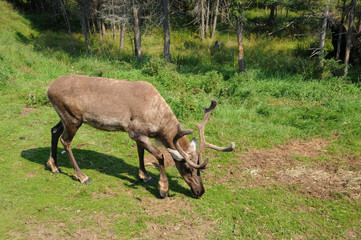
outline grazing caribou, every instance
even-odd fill
[[[82,123],[86,123],[98,129],[108,131],[124,131],[128,133],[130,138],[136,141],[139,158],[139,177],[145,182],[152,182],[153,180],[146,170],[144,164],[144,149],[151,153],[159,162],[160,170],[160,179],[158,185],[161,197],[167,197],[169,187],[164,165],[164,155],[151,142],[148,138],[156,138],[162,142],[174,159],[176,167],[185,181],[189,185],[194,196],[201,197],[205,192],[199,170],[207,169],[208,157],[203,162],[202,153],[205,147],[226,152],[232,151],[236,145],[232,142],[231,147],[219,147],[205,142],[204,129],[209,116],[216,106],[218,101],[212,100],[211,105],[208,109],[204,108],[205,112],[202,124],[196,124],[199,129],[200,145],[197,151],[196,146],[197,142],[194,138],[190,143],[185,135],[192,134],[194,130],[184,130],[170,108],[154,86],[149,83],[141,81],[133,82],[111,79],[78,75],[61,76],[48,86],[47,94],[49,99],[60,118],[60,122],[51,129],[51,153],[46,165],[55,173],[61,172],[57,162],[57,148],[59,136],[75,172],[74,177],[84,184],[89,184],[91,179],[82,172],[76,162],[70,147],[73,138]]]

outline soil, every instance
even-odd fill
[[[285,145],[277,146],[271,149],[251,150],[242,154],[237,163],[230,166],[228,174],[222,178],[214,178],[217,183],[226,183],[235,179],[246,181],[248,186],[253,186],[268,187],[276,184],[290,187],[303,194],[321,198],[335,198],[346,197],[352,199],[360,198],[361,194],[361,159],[353,156],[334,156],[329,154],[327,150],[328,142],[321,139],[314,139],[310,140],[295,140]]]
[[[152,197],[141,202],[143,208],[152,221],[147,223],[148,227],[145,233],[148,239],[207,239],[207,234],[212,233],[217,222],[212,220],[206,216],[198,216],[198,214],[194,214],[193,220],[182,216],[186,211],[187,215],[195,211],[187,199],[179,197],[160,199]],[[167,224],[163,224],[164,219],[167,219]],[[160,222],[160,224],[156,224],[156,222]]]
[[[25,117],[30,113],[36,110],[36,108],[30,107],[24,107],[22,110],[21,114],[24,118]]]

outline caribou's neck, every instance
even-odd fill
[[[159,140],[161,140],[163,144],[166,148],[176,149],[176,148],[173,141],[178,131],[178,126],[179,122],[175,116],[164,126],[164,127],[160,137]],[[189,142],[186,136],[183,136],[178,140],[182,148],[182,149],[187,150],[189,146]]]

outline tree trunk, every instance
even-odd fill
[[[65,22],[68,30],[68,33],[70,37],[73,50],[74,55],[76,52],[76,50],[72,35],[71,26],[69,20],[67,16],[67,13],[64,5],[62,0],[59,0],[60,7],[63,15],[64,17]]]
[[[342,10],[341,23],[339,27],[339,33],[337,43],[336,56],[336,60],[338,60],[340,59],[341,45],[342,41],[343,29],[344,22],[345,18],[346,4],[346,0],[343,0],[343,6]]]
[[[327,27],[327,24],[329,12],[329,8],[328,3],[329,5],[330,0],[328,0],[325,6],[324,16],[322,25],[322,29],[321,31],[319,44],[320,58],[320,65],[323,66],[324,53],[324,48],[323,50],[325,43]]]
[[[85,39],[85,41],[88,53],[91,55],[92,55],[91,48],[90,50],[90,45],[88,39],[87,29],[85,15],[85,7],[81,2],[80,7],[80,18],[83,32]]]
[[[101,24],[101,32],[102,36],[105,36],[106,32],[106,29],[105,24],[103,19],[102,18],[100,22]]]
[[[240,13],[240,14],[237,18],[237,32],[238,50],[238,58],[239,72],[241,73],[245,71],[244,57],[243,38],[243,25],[244,23],[242,13]]]
[[[201,22],[200,31],[201,37],[201,41],[204,41],[205,37],[205,33],[204,29],[205,25],[204,19],[205,21],[204,16],[205,18],[204,14],[205,15],[204,11],[205,13],[204,8],[204,0],[200,0],[201,14]]]
[[[352,32],[355,27],[355,22],[354,24],[357,0],[352,0],[351,3],[351,8],[349,14],[349,18],[348,16],[349,21],[347,35],[346,47],[345,58],[345,64],[344,75],[347,75],[348,73],[348,67],[350,56],[351,46],[352,36]]]
[[[124,46],[124,39],[125,35],[126,27],[125,21],[122,21],[120,29],[120,42],[119,47],[121,50]]]
[[[100,19],[97,20],[98,24],[99,35],[100,47],[101,49],[103,44],[102,38],[103,34],[102,33],[102,20]]]
[[[205,36],[206,38],[209,31],[209,14],[210,10],[209,12],[210,6],[210,0],[207,0],[207,4],[206,15],[205,32]]]
[[[171,61],[170,56],[170,29],[169,10],[169,0],[163,0],[164,19],[164,57],[167,62],[169,62]]]
[[[212,27],[213,27],[212,30],[211,38],[213,39],[215,34],[216,26],[217,22],[217,18],[219,5],[219,0],[216,0],[216,4],[215,8],[214,19]]]
[[[111,19],[112,19],[111,23],[112,23],[113,36],[113,40],[116,41],[116,24],[114,18],[115,11],[114,10],[114,0],[112,0],[112,15],[113,15]]]
[[[142,56],[141,41],[141,36],[140,21],[138,12],[139,4],[137,0],[133,0],[133,4],[132,9],[133,7],[134,26],[134,41],[135,55],[139,58],[137,59],[142,60]]]
[[[59,5],[61,0],[51,0],[51,10],[52,14],[51,17],[53,22],[58,23],[59,23],[58,14]],[[63,16],[64,14],[63,10],[60,4],[60,9],[61,9]],[[17,1],[14,1],[14,5],[16,8],[17,2]],[[65,7],[64,8],[65,10]]]
[[[97,33],[96,26],[94,20],[94,16],[91,17],[92,21],[92,25],[93,33],[96,34]]]
[[[356,31],[357,29],[357,33],[360,33],[361,31],[361,10],[359,10],[358,17],[358,21]]]
[[[270,15],[268,21],[268,25],[272,25],[276,17],[275,12],[277,5],[278,4],[273,3],[271,6]]]
[[[122,11],[122,18],[123,18],[121,22],[120,31],[120,38],[119,47],[121,50],[124,46],[124,41],[126,30],[126,14],[127,12],[125,6]]]
[[[86,21],[89,34],[90,39],[92,36],[90,22],[88,18]]]

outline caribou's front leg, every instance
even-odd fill
[[[131,134],[130,133],[130,137],[136,141],[138,145],[139,145],[145,149],[149,152],[158,160],[160,168],[160,178],[158,184],[160,195],[163,198],[168,196],[169,187],[168,180],[165,170],[164,163],[164,157],[160,150],[155,147],[151,142],[147,136],[143,136],[135,137]],[[143,163],[144,165],[144,160]]]
[[[141,143],[137,143],[137,147],[139,159],[139,178],[144,181],[143,182],[147,183],[151,183],[155,181],[154,180],[149,174],[146,170],[145,168],[144,161],[144,148]]]

